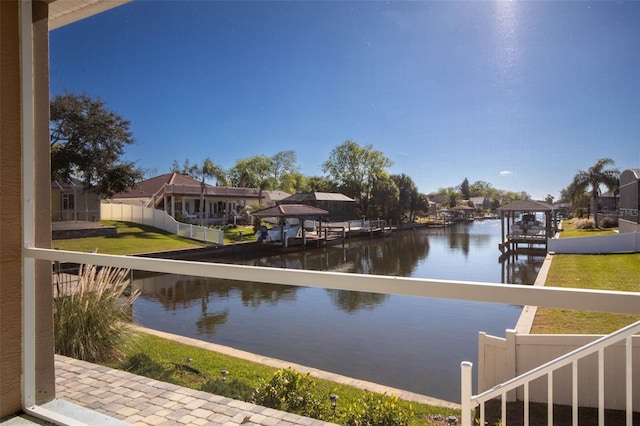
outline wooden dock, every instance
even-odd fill
[[[546,235],[510,235],[505,238],[503,242],[498,244],[498,248],[502,253],[506,253],[510,251],[515,251],[522,247],[531,249],[534,248],[540,248],[542,245],[546,250],[547,243],[547,239]]]

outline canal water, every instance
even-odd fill
[[[136,280],[134,285],[142,290],[142,295],[134,304],[135,321],[143,326],[224,345],[454,402],[460,399],[460,362],[477,360],[478,331],[502,337],[506,329],[514,327],[521,311],[519,306],[388,295],[240,282],[173,275],[160,275]],[[445,228],[404,231],[387,237],[354,239],[323,248],[315,248],[288,254],[226,260],[237,264],[424,278],[490,282],[508,285],[529,285],[533,283],[544,259],[544,255],[523,255],[499,258],[500,220],[487,220]]]

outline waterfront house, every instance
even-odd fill
[[[52,222],[73,221],[95,222],[100,220],[100,197],[98,193],[86,189],[81,181],[71,177],[69,180],[65,181],[58,180],[51,182],[51,218]]]
[[[327,217],[329,221],[342,221],[356,218],[356,206],[354,200],[340,193],[318,192],[304,192],[302,193],[297,193],[281,200],[280,204],[302,204],[325,210],[329,212]]]
[[[489,198],[485,197],[471,197],[469,200],[473,205],[477,211],[481,212],[485,211],[489,211],[491,207],[491,203]]]
[[[250,205],[271,206],[289,195],[282,191],[260,191],[259,189],[215,186],[205,183],[179,173],[175,172],[161,175],[142,181],[128,191],[116,194],[108,201],[115,204],[128,204],[153,208],[163,210],[178,220],[196,222],[202,217],[204,224],[218,224],[235,223],[245,217],[243,214]]]

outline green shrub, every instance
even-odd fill
[[[252,401],[254,390],[254,388],[242,380],[234,379],[230,380],[210,379],[204,383],[203,383],[200,390],[214,394],[224,396],[230,398],[247,402]]]
[[[399,405],[399,401],[397,397],[393,395],[380,395],[369,392],[366,392],[363,398],[345,408],[342,416],[341,423],[348,425],[356,424],[359,426],[402,426],[409,425],[414,414],[411,409],[404,409]]]
[[[321,401],[316,395],[316,383],[308,374],[304,375],[289,368],[276,371],[268,382],[262,382],[255,391],[254,398],[254,403],[279,410],[297,414],[318,419],[322,419],[326,410]]]
[[[129,269],[105,267],[99,269],[91,265],[82,265],[79,271],[77,281],[60,290],[54,300],[54,341],[56,353],[91,362],[100,362],[112,359],[123,358],[119,348],[128,332],[127,324],[131,321],[131,306],[140,293],[134,292],[127,296],[123,296],[129,284]]]
[[[316,389],[316,383],[308,374],[304,375],[289,368],[276,371],[269,382],[263,383],[257,388],[254,394],[254,403],[272,408],[343,425],[374,426],[403,426],[411,424],[414,414],[412,408],[403,408],[396,396],[381,395],[365,391],[362,398],[343,407],[338,400],[336,407],[331,407],[330,395],[319,395]]]

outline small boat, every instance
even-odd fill
[[[536,218],[535,214],[532,213],[522,214],[522,219],[512,224],[511,230],[511,234],[515,236],[534,236],[539,235],[545,231],[545,227],[543,223]]]
[[[263,240],[266,242],[281,242],[279,241],[295,238],[298,234],[301,228],[301,225],[295,225],[285,224],[283,229],[278,226],[268,230],[266,238]]]

